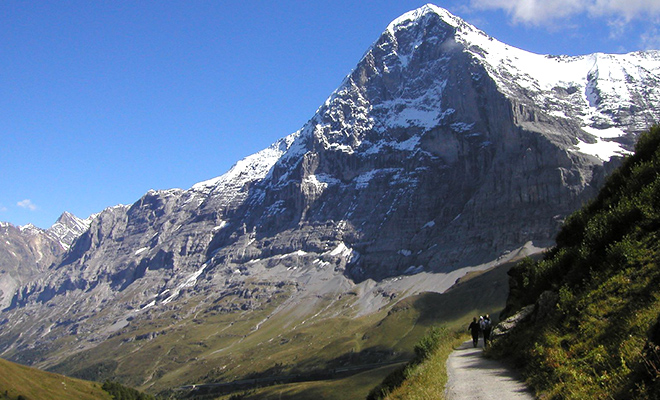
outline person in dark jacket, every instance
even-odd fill
[[[484,342],[484,348],[488,348],[490,346],[491,342],[492,322],[489,315],[487,314],[484,318],[481,328],[483,332]]]
[[[469,325],[468,329],[471,333],[473,341],[473,346],[476,348],[478,344],[479,335],[481,330],[479,322],[478,322],[476,316],[474,319],[473,317],[473,322]]]

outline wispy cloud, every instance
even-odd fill
[[[584,11],[584,2],[573,0],[557,0],[553,1],[541,0],[472,0],[471,5],[478,9],[502,9],[510,15],[515,23],[520,23],[538,26],[545,25],[551,25],[555,20],[565,18]]]
[[[5,212],[9,210],[6,207],[1,204],[0,205],[0,212]]]
[[[660,49],[660,31],[657,27],[641,35],[641,47],[646,50],[653,49]]]
[[[660,1],[656,0],[556,0],[552,1],[544,0],[471,0],[470,5],[477,9],[502,9],[510,15],[514,22],[537,26],[551,26],[560,20],[583,14],[593,17],[606,18],[609,25],[620,27],[620,23],[627,23],[635,19],[649,20],[660,17]]]
[[[656,0],[586,0],[582,2],[587,4],[588,11],[591,15],[611,17],[622,19],[626,21],[630,21],[634,19],[649,19],[660,16],[660,2]]]
[[[32,211],[34,211],[38,209],[38,208],[35,204],[34,205],[30,199],[24,199],[26,200],[19,201],[17,204],[17,206]]]

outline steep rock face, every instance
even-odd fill
[[[301,315],[314,314],[319,303],[354,297],[351,313],[365,314],[390,304],[393,299],[425,290],[443,291],[464,273],[532,242],[538,246],[550,245],[562,218],[595,193],[607,170],[610,157],[627,152],[637,134],[660,116],[660,54],[656,52],[575,57],[551,57],[532,54],[504,45],[442,9],[429,5],[400,17],[389,26],[345,80],[302,129],[238,163],[228,173],[185,190],[150,191],[133,205],[112,207],[93,217],[64,253],[19,287],[0,319],[0,353],[18,361],[52,365],[76,352],[87,350],[165,310],[176,310],[178,320],[197,318],[198,310],[227,298],[237,302],[220,308],[248,313],[266,303],[269,296],[286,291],[289,297],[277,311]],[[51,343],[66,336],[78,338],[72,344],[52,350]],[[260,288],[262,294],[254,297],[252,285]]]
[[[89,220],[83,220],[65,211],[51,228],[43,230],[32,225],[18,227],[5,223],[0,224],[0,310],[10,305],[14,293],[19,286],[24,285],[41,274],[63,254],[73,242],[89,226]]]
[[[307,236],[302,226],[332,224],[336,241],[349,234],[352,246],[362,256],[348,274],[358,280],[399,275],[413,266],[422,270],[443,271],[482,262],[531,240],[543,245],[549,244],[563,216],[591,196],[604,175],[603,160],[580,150],[579,144],[602,141],[597,135],[605,126],[633,136],[646,125],[635,121],[652,121],[660,103],[658,97],[649,98],[650,109],[635,118],[611,117],[623,112],[612,103],[592,99],[590,89],[603,84],[593,80],[595,65],[581,59],[552,58],[529,54],[500,43],[440,9],[429,6],[396,20],[370,49],[353,72],[299,133],[292,147],[279,160],[265,179],[254,183],[246,202],[238,209],[244,223],[265,237],[277,236],[284,226]],[[534,79],[525,68],[536,61],[552,70],[554,63],[571,65],[562,76]],[[652,67],[656,69],[632,89],[642,90],[646,84],[657,86],[657,53]],[[232,242],[232,236],[224,231],[212,247],[220,249]],[[625,153],[625,147],[615,143],[613,152]],[[616,92],[602,90],[611,98],[619,98]],[[580,90],[582,94],[570,98],[569,92]],[[520,68],[511,60],[522,59]],[[266,243],[265,254],[274,252]],[[622,64],[632,70],[632,61]]]
[[[37,228],[29,227],[23,228],[3,223],[0,227],[0,278],[0,309],[3,309],[9,305],[17,287],[26,283],[35,275],[55,260],[56,256],[63,250],[47,239]]]

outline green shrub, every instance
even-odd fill
[[[427,359],[432,353],[436,351],[441,344],[443,340],[447,339],[449,335],[447,330],[444,328],[434,327],[414,346],[415,360],[420,363]]]
[[[114,400],[156,400],[155,397],[138,391],[138,390],[124,386],[119,383],[110,381],[105,381],[102,386],[102,389],[111,395]]]
[[[395,389],[401,385],[413,372],[417,367],[430,357],[444,343],[452,342],[455,336],[443,327],[433,327],[427,333],[414,347],[415,357],[407,364],[395,370],[385,377],[381,384],[372,389],[368,395],[366,400],[379,400],[384,398]]]

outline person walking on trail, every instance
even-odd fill
[[[478,344],[478,341],[481,330],[480,324],[478,322],[476,317],[474,317],[472,323],[469,325],[468,330],[470,331],[473,341],[473,346],[476,348]]]
[[[484,341],[484,348],[488,348],[490,346],[491,342],[492,323],[488,314],[487,313],[481,322],[481,329],[483,333]]]

